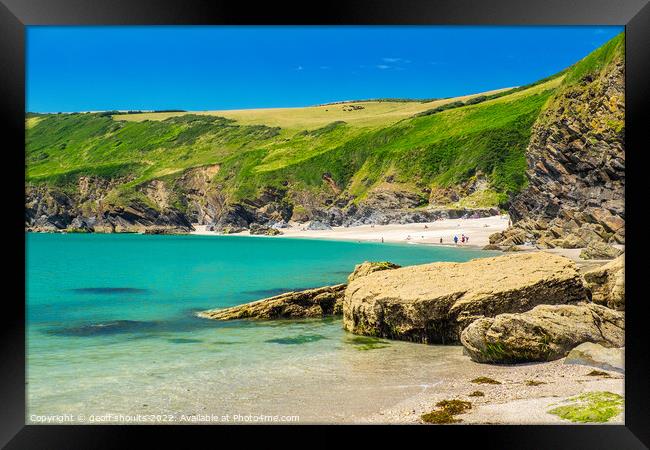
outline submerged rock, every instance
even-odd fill
[[[600,267],[596,268],[584,273],[584,277],[587,288],[590,290],[593,302],[599,304],[618,310],[625,310],[625,285],[624,254],[616,259]]]
[[[348,277],[348,282],[351,282],[356,279],[370,274],[379,271],[386,270],[390,270],[399,268],[402,266],[389,262],[385,261],[381,262],[373,262],[365,261],[361,264],[356,265],[354,270]]]
[[[469,325],[461,334],[461,341],[471,359],[478,362],[499,363],[513,363],[554,360],[566,356],[573,348],[582,343],[589,342],[600,344],[606,347],[620,347],[624,345],[624,314],[608,308],[590,303],[576,305],[540,305],[525,313],[511,314],[500,314],[493,318],[483,318]]]
[[[372,273],[364,277],[353,280],[346,290],[343,304],[344,328],[348,331],[358,334],[428,343],[454,343],[459,341],[461,332],[468,324],[482,317],[492,317],[505,312],[524,312],[540,304],[561,304],[578,302],[586,299],[586,294],[575,264],[567,258],[542,252],[536,252],[478,259],[463,263],[434,263]]]
[[[204,311],[198,313],[198,317],[217,320],[298,318],[319,317],[340,314],[342,299],[346,284],[328,286],[295,292],[289,292],[272,297],[229,308]]]
[[[572,349],[567,356],[564,362],[566,364],[576,364],[599,368],[612,371],[623,373],[625,372],[625,366],[624,357],[625,351],[624,347],[618,348],[608,348],[601,345],[589,342],[585,342]]]

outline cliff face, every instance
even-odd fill
[[[147,197],[133,199],[124,205],[115,205],[107,198],[113,188],[125,180],[114,180],[110,181],[99,178],[80,177],[77,188],[71,191],[43,186],[28,186],[26,190],[25,209],[25,226],[28,231],[51,231],[64,230],[82,232],[137,232],[159,230],[163,229],[169,232],[186,232],[192,230],[192,226],[187,217],[176,209],[163,204],[156,204],[148,201]]]
[[[624,128],[624,64],[622,35],[599,52],[591,55],[568,72],[564,84],[550,100],[534,125],[527,153],[527,168],[528,187],[513,199],[509,211],[513,224],[512,228],[491,237],[491,242],[503,244],[520,244],[526,241],[536,242],[539,247],[584,248],[589,242],[598,241],[614,244],[625,244],[625,220],[624,199],[625,177]]]

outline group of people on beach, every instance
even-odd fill
[[[465,244],[469,242],[469,236],[467,236],[463,234],[461,234],[461,239],[460,237],[461,244]],[[459,238],[456,234],[453,239],[454,240],[454,244],[458,245]]]

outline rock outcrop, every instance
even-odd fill
[[[590,302],[578,305],[540,305],[525,313],[501,314],[491,318],[483,318],[472,323],[461,333],[461,342],[471,359],[478,362],[495,363],[516,363],[554,360],[565,356],[577,345],[587,342],[597,343],[607,347],[620,347],[624,345],[624,314]]]
[[[295,292],[289,292],[272,297],[229,308],[211,310],[198,313],[199,317],[220,320],[253,319],[268,319],[320,317],[342,314],[342,306],[346,283],[332,286],[327,286]],[[360,278],[377,271],[389,270],[401,267],[390,262],[370,262],[366,261],[356,266],[354,270],[347,279],[352,280]]]
[[[260,319],[276,319],[320,317],[341,314],[341,304],[346,284],[340,284],[301,291],[284,293],[276,296],[229,308],[210,310],[198,313],[198,317],[217,320]]]
[[[606,370],[625,373],[625,351],[624,347],[618,348],[608,348],[601,345],[589,342],[585,342],[571,350],[565,359],[564,364],[576,364],[599,368]]]
[[[593,302],[617,310],[625,310],[625,285],[624,254],[614,260],[604,265],[588,271],[584,273],[585,284],[591,294],[591,298]]]
[[[354,270],[348,277],[348,283],[349,283],[360,277],[366,276],[372,273],[385,270],[390,270],[399,268],[402,266],[389,262],[385,261],[381,262],[373,262],[365,261],[361,264],[356,265]]]
[[[461,331],[472,322],[483,317],[492,317],[504,312],[524,312],[540,304],[561,304],[578,302],[587,299],[581,279],[573,262],[567,258],[542,252],[529,253],[478,259],[463,263],[437,263],[407,267],[393,270],[376,272],[352,281],[346,290],[343,304],[344,328],[348,331],[358,334],[427,343],[454,343],[459,341]]]
[[[256,224],[251,224],[249,228],[251,235],[257,235],[274,236],[284,234],[280,230],[268,226]]]
[[[583,259],[611,259],[615,258],[623,253],[623,250],[622,250],[600,241],[590,241],[586,248],[582,250],[579,256]]]
[[[509,212],[516,232],[509,230],[494,237],[490,243],[503,245],[516,244],[532,241],[542,248],[581,248],[593,241],[624,244],[625,238],[625,222],[624,199],[625,177],[624,128],[624,63],[623,40],[618,37],[578,64],[567,74],[563,84],[540,115],[533,127],[527,153],[528,170],[526,174],[529,182],[529,186],[512,200]]]
[[[28,231],[139,232],[143,232],[149,229],[167,228],[180,232],[187,232],[193,229],[188,217],[176,209],[165,205],[155,208],[140,199],[134,199],[123,205],[116,205],[109,202],[106,198],[113,188],[127,180],[110,180],[88,177],[80,177],[77,183],[77,189],[73,192],[42,186],[27,186],[25,201],[25,226]]]

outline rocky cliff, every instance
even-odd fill
[[[109,179],[98,177],[80,176],[75,184],[62,187],[42,185],[26,185],[25,203],[25,226],[28,231],[117,232],[152,232],[183,233],[193,230],[192,223],[208,225],[210,231],[237,232],[260,224],[265,226],[286,224],[290,219],[299,222],[318,221],[331,226],[349,226],[372,224],[431,222],[441,218],[486,217],[500,213],[498,208],[433,207],[417,209],[412,200],[413,195],[391,191],[384,191],[357,205],[351,199],[339,206],[320,202],[306,203],[310,205],[307,211],[295,197],[295,193],[287,189],[267,187],[256,197],[239,201],[231,201],[212,178],[219,169],[217,165],[190,169],[172,180],[153,180],[138,186],[135,192],[124,193],[120,188],[132,181],[128,177]]]
[[[624,39],[620,35],[570,69],[561,86],[542,111],[534,126],[527,152],[527,168],[528,187],[512,200],[509,211],[514,227],[491,237],[491,243],[507,245],[534,242],[541,248],[585,248],[592,240],[613,244],[625,244],[625,219],[624,196],[625,185],[624,68]]]

